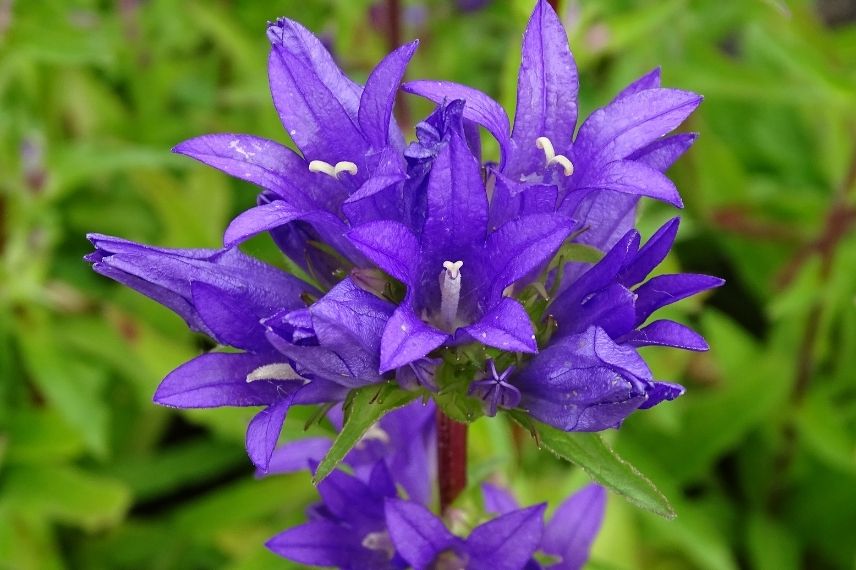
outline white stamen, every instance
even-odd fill
[[[309,163],[309,171],[316,173],[323,173],[334,178],[338,178],[341,173],[346,172],[352,175],[356,175],[358,171],[358,167],[355,163],[348,161],[341,161],[333,165],[324,161],[318,160],[314,160]]]
[[[361,438],[361,442],[369,440],[377,440],[382,443],[386,444],[390,443],[390,438],[387,432],[381,428],[378,424],[374,424],[369,428]]]
[[[247,375],[246,379],[247,383],[260,380],[298,380],[307,384],[308,380],[299,375],[288,363],[272,363],[257,368]]]
[[[563,155],[556,155],[554,148],[549,138],[545,137],[538,137],[536,140],[536,147],[544,151],[547,166],[557,164],[563,167],[564,175],[568,176],[572,175],[574,171],[574,167],[571,161]]]
[[[464,262],[460,260],[455,262],[447,261],[443,262],[444,271],[440,273],[441,304],[441,316],[444,326],[449,330],[454,329],[460,299],[461,279],[461,274],[460,270]]]

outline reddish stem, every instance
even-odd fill
[[[437,445],[438,477],[441,513],[444,513],[466,487],[467,481],[467,425],[454,421],[438,409],[436,417],[437,425]]]

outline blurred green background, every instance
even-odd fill
[[[96,231],[174,247],[217,247],[229,217],[254,203],[255,188],[168,152],[172,144],[208,132],[239,131],[286,140],[268,96],[264,23],[278,16],[292,16],[326,38],[345,69],[361,82],[389,45],[388,3],[359,0],[0,0],[0,569],[269,569],[294,567],[263,550],[263,540],[298,520],[315,494],[305,474],[256,481],[243,451],[243,430],[250,411],[220,410],[176,413],[150,404],[151,393],[165,373],[208,346],[169,311],[92,273],[81,258],[88,250],[84,232]],[[680,516],[667,522],[613,497],[590,567],[602,569],[856,568],[856,167],[856,2],[840,0],[562,0],[562,10],[580,70],[583,111],[605,104],[626,83],[659,63],[666,85],[702,92],[707,98],[688,126],[703,136],[672,171],[687,205],[677,248],[661,271],[684,269],[724,276],[728,286],[705,299],[681,303],[670,315],[701,328],[714,349],[700,355],[645,349],[659,377],[687,384],[688,394],[676,402],[633,417],[610,437],[619,452],[646,473],[672,500]],[[532,1],[406,0],[401,7],[400,39],[423,38],[408,75],[470,82],[512,106],[520,38]],[[481,420],[472,428],[472,479],[497,471],[527,501],[558,501],[586,477],[526,445],[521,455],[510,443],[506,425]],[[639,222],[645,235],[674,212],[647,203]],[[282,264],[263,238],[249,244],[250,251]],[[410,117],[427,111],[424,103],[408,98]],[[287,432],[300,432],[299,416]]]

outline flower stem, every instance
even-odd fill
[[[444,414],[439,408],[436,415],[437,427],[437,446],[438,478],[440,501],[440,510],[443,514],[466,487],[467,481],[467,424],[456,422]]]

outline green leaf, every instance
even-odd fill
[[[70,524],[76,525],[88,530],[95,530],[114,525],[122,519],[131,502],[131,497],[126,487],[113,479],[93,475],[69,466],[40,466],[36,467],[10,466],[5,473],[4,496],[9,507],[15,511],[39,515]]]
[[[676,514],[666,497],[655,487],[653,483],[629,463],[616,454],[603,440],[600,434],[564,432],[532,420],[520,412],[510,412],[513,419],[529,430],[540,444],[558,457],[581,467],[596,481],[622,496],[630,502],[644,509],[669,519],[675,518]]]
[[[370,427],[388,413],[409,403],[418,396],[419,392],[410,392],[401,390],[394,384],[389,383],[379,387],[375,385],[369,386],[355,390],[350,393],[345,405],[345,421],[342,429],[330,449],[321,462],[313,478],[313,483],[317,485],[340,463],[345,456],[360,440]]]

